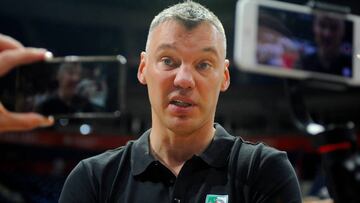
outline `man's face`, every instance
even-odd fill
[[[339,50],[340,46],[344,33],[344,22],[340,19],[335,18],[324,15],[318,14],[315,20],[314,25],[314,31],[316,43],[318,44],[318,48],[326,55],[329,55],[329,57],[333,57],[330,54],[334,52],[337,53]]]
[[[213,126],[215,111],[220,91],[224,91],[229,87],[230,79],[228,68],[229,62],[225,58],[225,50],[223,38],[213,25],[206,23],[202,23],[190,30],[186,29],[183,25],[174,20],[170,20],[163,23],[154,28],[148,37],[147,52],[141,53],[141,60],[138,71],[138,78],[141,83],[148,85],[148,92],[152,110],[152,117],[153,127],[166,128],[178,134],[189,134],[204,126]]]
[[[57,78],[59,82],[59,88],[61,88],[65,91],[70,94],[75,94],[77,85],[79,83],[81,76],[82,69],[80,65],[78,64],[74,64],[73,66],[65,67],[64,68],[64,69],[59,72]]]

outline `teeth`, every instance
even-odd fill
[[[184,107],[188,107],[192,105],[190,104],[182,101],[176,100],[174,101],[172,101],[172,103],[178,106]]]

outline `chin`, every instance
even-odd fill
[[[190,119],[184,120],[178,120],[178,119],[175,121],[170,121],[168,124],[168,128],[176,134],[190,134],[196,130],[198,125],[195,124],[197,123]]]
[[[176,134],[182,135],[184,136],[193,134],[195,132],[204,130],[204,127],[206,127],[208,123],[207,120],[193,119],[187,119],[186,121],[182,120],[173,120],[170,122],[168,124],[169,129]],[[213,124],[210,125],[213,126]]]

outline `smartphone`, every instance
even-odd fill
[[[322,11],[306,6],[271,0],[242,0],[237,3],[236,8],[234,58],[235,63],[240,70],[287,78],[302,79],[316,79],[324,81],[338,82],[356,86],[360,85],[360,17],[353,15]]]
[[[88,118],[111,117],[118,117],[125,108],[126,59],[120,55],[114,56],[73,56],[57,57],[41,62],[31,64],[17,69],[16,72],[15,89],[13,97],[15,111],[20,112],[37,112],[46,115],[51,115],[57,118]]]

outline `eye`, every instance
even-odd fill
[[[175,61],[171,58],[167,57],[165,57],[161,59],[162,63],[166,65],[167,66],[172,67],[176,67],[177,65]]]
[[[212,67],[212,65],[210,63],[206,62],[202,62],[198,64],[197,67],[199,70],[206,70]]]

